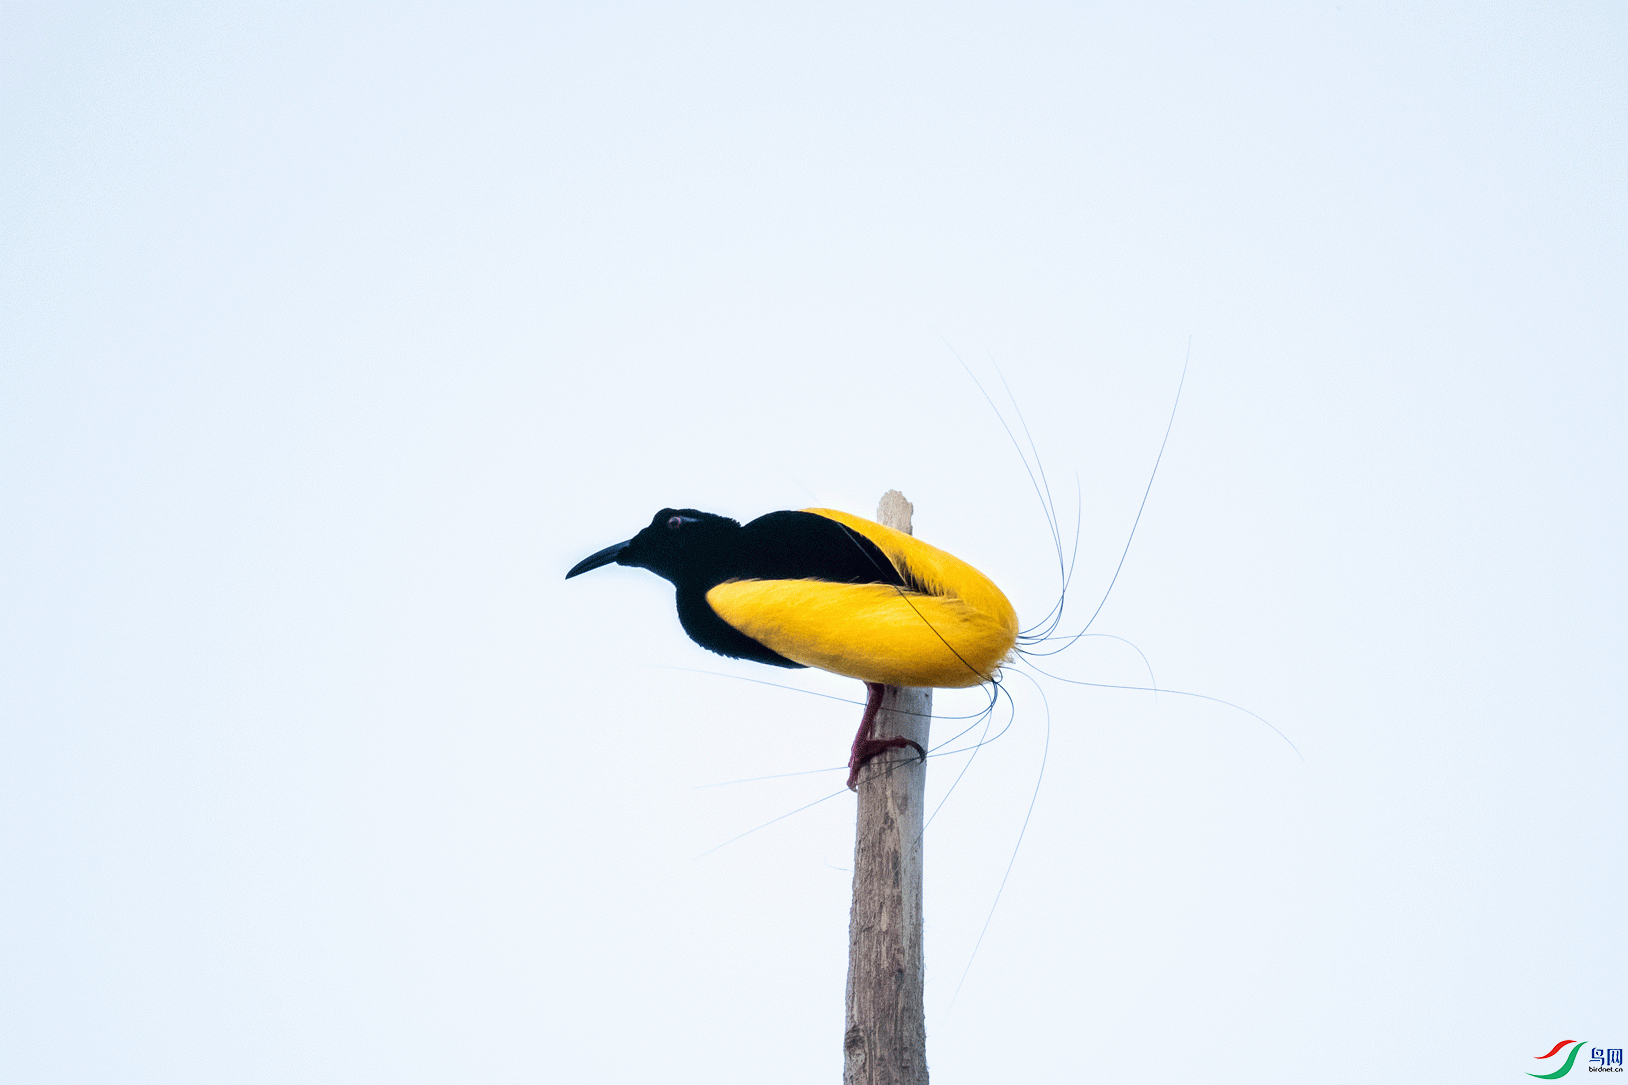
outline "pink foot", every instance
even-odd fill
[[[926,752],[920,744],[912,740],[899,737],[887,739],[877,739],[871,737],[876,715],[880,706],[885,687],[881,684],[867,682],[868,697],[865,710],[851,749],[847,787],[857,792],[857,780],[860,767],[878,754],[886,750],[910,747],[915,749],[921,759],[925,760]]]

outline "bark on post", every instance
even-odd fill
[[[922,840],[925,770],[914,749],[887,750],[867,764],[860,772],[846,1010],[844,1085],[927,1085],[922,946]],[[873,734],[878,737],[902,736],[928,747],[932,690],[887,686]],[[910,534],[912,506],[898,491],[888,491],[879,504],[877,521]]]

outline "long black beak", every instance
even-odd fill
[[[567,579],[614,562],[620,553],[630,545],[631,539],[614,544],[599,551],[577,563],[566,575]]]

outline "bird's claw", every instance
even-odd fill
[[[921,744],[913,740],[901,737],[888,739],[866,739],[856,742],[850,758],[847,786],[850,790],[857,791],[858,774],[861,767],[867,762],[882,752],[889,749],[913,748],[918,753],[918,763],[924,762],[927,755],[925,750]]]

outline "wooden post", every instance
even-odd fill
[[[844,1085],[927,1085],[922,938],[922,844],[925,767],[912,748],[884,751],[860,771],[844,1045]],[[887,686],[873,733],[877,737],[906,737],[928,748],[932,690]],[[910,534],[912,506],[898,491],[888,491],[879,504],[877,521]]]

